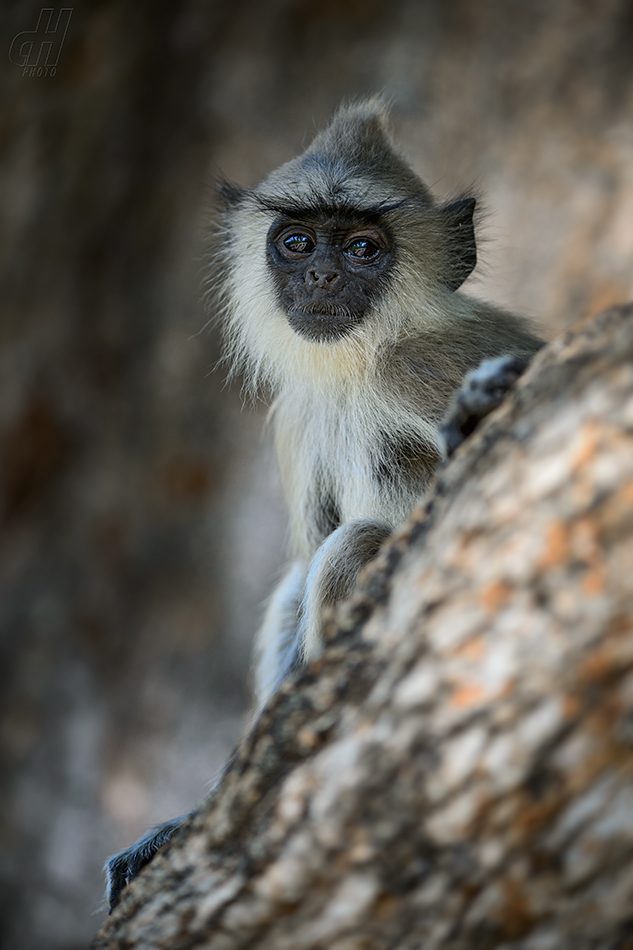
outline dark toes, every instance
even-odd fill
[[[110,914],[119,902],[121,891],[132,881],[171,837],[187,816],[183,816],[153,828],[131,846],[115,855],[107,861],[105,867],[107,883],[107,895],[110,906]]]

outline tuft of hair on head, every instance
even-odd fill
[[[389,127],[387,100],[385,96],[373,96],[359,101],[343,103],[326,126],[319,131],[304,151],[269,174],[250,194],[264,212],[322,211],[344,209],[383,211],[389,203],[395,207],[408,200],[416,204],[430,204],[429,191],[409,165],[392,138]]]
[[[367,98],[342,102],[325,128],[318,133],[308,151],[316,144],[336,149],[339,144],[347,149],[354,146],[362,152],[380,139],[387,140],[393,148],[394,144],[389,124],[389,104],[385,96],[378,94]]]

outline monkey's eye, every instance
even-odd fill
[[[380,253],[380,247],[373,241],[366,238],[357,238],[345,247],[344,252],[349,256],[356,260],[367,262],[374,260]]]
[[[297,232],[290,235],[283,240],[283,244],[286,249],[292,253],[297,254],[309,254],[313,252],[315,248],[315,244],[312,238],[306,234],[301,232]]]

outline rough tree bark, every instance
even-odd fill
[[[201,807],[193,821],[133,883],[95,941],[94,948],[194,948],[329,948],[337,950],[508,948],[527,950],[626,950],[633,942],[633,305],[612,309],[554,341],[543,351],[510,397],[438,475],[431,494],[363,575],[356,597],[331,620],[325,655],[282,691],[241,747],[216,796]]]

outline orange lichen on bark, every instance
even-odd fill
[[[491,692],[478,684],[464,684],[454,690],[450,698],[450,703],[458,708],[463,709],[480,705],[484,703],[491,698]]]
[[[480,596],[481,601],[484,607],[492,613],[496,612],[506,604],[512,594],[513,590],[506,582],[498,580],[488,585],[482,589]]]
[[[589,515],[585,515],[574,522],[571,527],[573,542],[574,552],[584,560],[588,562],[597,560],[601,555],[599,542],[600,526],[598,519]]]
[[[578,444],[572,460],[571,468],[572,472],[576,472],[590,461],[595,455],[599,445],[603,431],[603,426],[595,420],[589,420],[582,427],[578,435]]]
[[[538,562],[538,567],[542,570],[546,570],[563,564],[568,560],[571,548],[570,532],[568,524],[563,521],[557,521],[550,524],[547,529],[545,545],[544,549]]]
[[[596,567],[589,570],[585,575],[582,582],[582,588],[585,594],[589,596],[596,596],[602,593],[605,589],[607,577],[605,570],[601,567]]]
[[[613,672],[613,663],[608,651],[603,649],[595,652],[584,661],[579,670],[580,677],[588,681],[602,681]]]
[[[459,657],[467,661],[477,662],[481,660],[485,654],[486,650],[484,639],[479,636],[471,639],[464,643],[459,645],[452,653],[454,656]]]
[[[577,718],[581,703],[576,695],[566,695],[563,700],[563,714],[565,718],[571,720]]]

